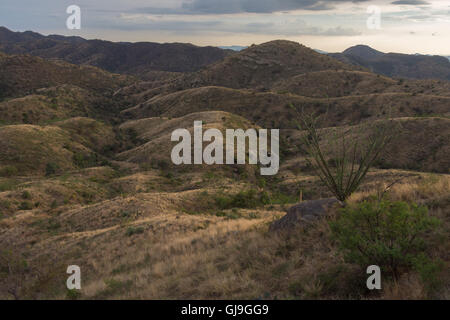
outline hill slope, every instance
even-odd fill
[[[439,56],[413,55],[394,53],[383,53],[367,46],[359,45],[349,48],[341,53],[331,53],[329,55],[343,62],[348,63],[366,68],[373,72],[391,77],[418,79],[435,79],[450,80],[450,61],[444,57]]]
[[[163,44],[147,42],[133,43],[117,43],[99,40],[86,40],[79,37],[45,36],[31,32],[13,32],[0,26],[0,51],[10,54],[29,54],[46,58],[54,58],[61,59],[74,64],[97,66],[110,72],[144,75],[149,71],[191,72],[222,59],[234,52],[214,47],[200,47],[189,44],[176,43],[168,44]]]

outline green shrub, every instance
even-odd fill
[[[10,209],[11,207],[11,202],[7,200],[0,200],[0,209]]]
[[[0,182],[0,192],[9,191],[14,189],[18,183],[16,180],[12,179],[5,179],[1,181]]]
[[[45,171],[46,171],[46,176],[49,176],[55,174],[59,168],[59,167],[56,163],[52,162],[48,162],[50,163],[47,163]]]
[[[58,207],[58,204],[56,200],[53,200],[50,206],[52,210],[53,209],[54,209]]]
[[[75,289],[67,289],[66,294],[66,299],[69,300],[78,300],[81,296],[81,292]]]
[[[133,228],[135,227],[129,227],[126,231],[126,236],[131,236],[137,234],[142,234],[144,232],[144,228],[143,227],[139,227]]]
[[[29,201],[25,201],[21,202],[19,206],[19,210],[32,210],[33,208],[33,204]]]
[[[91,153],[87,155],[86,155],[82,153],[75,153],[73,156],[73,161],[76,166],[83,169],[84,168],[88,168],[97,166],[100,162],[97,154],[95,153]]]
[[[221,210],[236,208],[242,208],[251,209],[263,206],[270,204],[279,204],[294,203],[296,202],[296,198],[286,195],[280,192],[275,192],[270,194],[266,191],[260,192],[254,189],[251,189],[246,191],[242,191],[236,194],[232,195],[219,195],[215,196],[214,200],[217,207]]]
[[[359,264],[363,269],[370,265],[377,265],[384,271],[390,273],[396,280],[402,271],[424,268],[431,262],[426,253],[426,247],[425,234],[436,228],[440,221],[429,216],[427,208],[403,202],[393,202],[386,200],[376,201],[367,201],[341,209],[341,216],[334,222],[330,223],[333,237],[337,240],[347,262]]]
[[[233,195],[217,196],[215,199],[216,205],[222,210],[234,208],[255,208],[262,205],[266,200],[267,195],[264,193],[258,195],[257,191],[253,189],[246,191],[242,191],[238,193]]]
[[[5,166],[0,169],[0,176],[7,177],[13,176],[17,175],[18,171],[18,170],[15,166],[9,165],[7,166]]]
[[[31,199],[32,197],[30,192],[26,190],[22,192],[22,198],[25,199]]]

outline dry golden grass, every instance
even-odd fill
[[[76,207],[52,217],[61,225],[54,234],[41,230],[39,225],[28,223],[40,217],[37,212],[27,212],[26,216],[3,220],[0,239],[4,244],[15,240],[32,261],[51,261],[58,257],[52,268],[40,266],[50,275],[50,280],[43,285],[39,294],[29,287],[26,296],[36,298],[65,298],[63,265],[80,264],[83,280],[81,298],[90,299],[274,299],[424,299],[431,296],[416,273],[405,274],[398,283],[384,281],[382,293],[370,293],[365,289],[366,271],[344,262],[330,236],[328,221],[323,220],[311,225],[298,227],[295,232],[284,234],[268,233],[268,223],[285,214],[278,205],[271,208],[238,209],[236,219],[217,216],[210,210],[192,214],[185,213],[185,207],[198,200],[204,189],[177,193],[144,193],[116,198],[88,206]],[[387,195],[396,200],[416,201],[429,205],[432,214],[444,221],[444,234],[449,234],[448,203],[449,176],[445,175],[415,174],[399,171],[380,170],[371,173],[361,191],[354,194],[350,201],[359,201],[384,189],[381,181],[394,181],[399,177],[405,178],[390,188]],[[441,258],[448,265],[448,243],[433,242],[433,255]],[[432,298],[448,298],[449,275],[445,270],[441,277],[444,287],[432,294]],[[16,240],[26,230],[29,237],[23,241]]]

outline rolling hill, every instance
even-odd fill
[[[133,43],[121,42],[117,43],[99,40],[88,40],[78,37],[68,37],[52,35],[45,36],[32,32],[13,32],[4,27],[0,27],[0,51],[10,54],[28,54],[48,59],[60,59],[73,64],[95,66],[111,72],[131,74],[146,77],[148,71],[191,72],[222,59],[234,52],[230,50],[224,50],[214,47],[200,47],[189,44],[176,43],[164,44],[147,42]]]

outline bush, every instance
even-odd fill
[[[401,272],[413,268],[420,272],[421,266],[430,265],[430,260],[426,254],[426,247],[425,234],[439,226],[439,220],[429,216],[427,208],[403,202],[393,202],[386,200],[376,201],[367,201],[341,209],[341,216],[334,222],[330,223],[333,237],[337,240],[347,262],[359,264],[363,269],[370,265],[378,265],[382,270],[390,273],[397,280]]]
[[[76,166],[82,169],[87,168],[94,167],[98,165],[99,163],[98,155],[95,153],[91,153],[86,155],[82,153],[75,153],[73,156],[73,161]]]
[[[32,210],[33,208],[33,206],[31,202],[29,201],[24,201],[22,202],[21,202],[19,206],[19,210]]]
[[[81,292],[75,289],[67,289],[66,294],[66,299],[69,300],[78,300],[81,296]]]
[[[31,199],[32,197],[30,192],[26,190],[22,192],[22,198],[25,199]]]
[[[133,228],[135,227],[129,227],[126,231],[126,236],[132,236],[136,234],[140,234],[144,233],[144,229],[143,227],[139,227]]]
[[[0,169],[0,176],[5,177],[9,177],[17,175],[18,171],[18,169],[14,166],[9,165]]]
[[[234,195],[218,196],[215,199],[216,205],[222,210],[234,208],[254,208],[265,205],[270,203],[270,199],[267,193],[263,192],[259,194],[256,190],[252,189],[247,191],[242,191]]]
[[[52,162],[48,162],[50,163],[47,163],[45,171],[46,171],[46,176],[49,176],[55,174],[59,168],[59,167],[56,163]]]
[[[12,179],[8,178],[10,179],[5,179],[0,181],[0,192],[8,191],[13,190],[18,183],[16,180]]]

